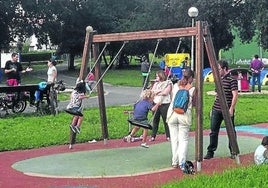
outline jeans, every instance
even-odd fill
[[[221,111],[213,110],[212,109],[211,118],[211,122],[210,126],[211,132],[209,136],[210,136],[210,143],[208,147],[207,146],[207,151],[208,155],[212,155],[213,156],[215,151],[216,151],[218,144],[218,138],[219,132],[221,125],[221,124],[223,120],[223,115]],[[234,123],[234,116],[231,117],[231,118],[234,128],[235,135],[236,135]],[[232,152],[231,147],[231,145],[229,141],[229,146],[230,152]]]
[[[153,122],[152,134],[151,136],[155,138],[158,131],[160,119],[160,114],[162,117],[162,118],[164,125],[166,136],[168,138],[170,138],[170,134],[168,125],[166,121],[167,117],[167,112],[169,107],[169,103],[167,104],[161,104],[156,111],[154,115]]]
[[[256,80],[257,78],[258,91],[261,92],[261,84],[260,77],[260,73],[256,74],[258,73],[253,73],[252,76],[252,92],[256,91],[255,90]]]

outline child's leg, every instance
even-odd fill
[[[124,141],[129,142],[133,142],[134,141],[132,137],[135,136],[136,132],[140,129],[138,128],[140,127],[134,126],[129,135],[125,137],[124,136]]]
[[[74,126],[78,124],[79,116],[73,116],[72,122],[71,125],[75,125]]]
[[[83,119],[83,117],[81,116],[77,116],[77,120],[75,126],[74,127],[76,131],[76,133],[80,134],[80,127],[82,123]]]
[[[136,132],[138,131],[140,127],[136,126],[135,125],[130,134],[130,136],[134,137],[132,136],[135,136]]]
[[[76,133],[74,133],[71,129],[70,131],[70,145],[71,145],[75,144],[76,140]],[[71,147],[70,149],[72,149]]]
[[[148,129],[143,129],[143,137],[142,142],[145,143],[146,143],[148,133]]]
[[[146,144],[146,143],[148,131],[147,129],[143,129],[143,137],[141,145],[141,147],[148,148],[150,147]]]
[[[78,116],[76,126],[80,127],[83,121],[83,116]]]
[[[76,125],[78,121],[78,116],[73,116],[72,122],[70,126],[70,136],[69,140],[70,138],[69,143],[70,143],[69,148],[70,149],[72,149],[72,145],[75,144],[76,140],[76,130],[74,129],[74,125]]]

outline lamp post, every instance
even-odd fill
[[[260,30],[260,44],[259,48],[260,52],[259,51],[261,62],[262,60],[262,32]]]
[[[195,19],[198,15],[198,9],[195,7],[190,7],[188,10],[188,14],[189,16],[192,20],[192,27],[194,27],[195,23]],[[194,70],[194,36],[192,36],[191,49],[191,70]]]
[[[18,61],[19,62],[21,62],[21,56],[23,44],[21,40],[19,39],[17,43],[18,53],[18,58],[19,56]]]

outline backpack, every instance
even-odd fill
[[[173,109],[176,113],[180,114],[184,114],[187,111],[190,97],[189,91],[191,87],[191,85],[186,85],[184,88],[180,87],[175,96],[173,105]]]
[[[183,172],[187,174],[195,174],[194,166],[192,162],[191,161],[187,161],[185,162],[184,171]]]

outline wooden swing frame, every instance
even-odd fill
[[[158,30],[142,31],[121,33],[101,34],[91,31],[86,32],[85,42],[79,78],[83,79],[85,75],[84,73],[87,67],[88,53],[93,45],[93,55],[96,61],[99,53],[99,43],[106,42],[141,40],[170,38],[187,37],[195,36],[195,63],[196,93],[197,97],[196,108],[196,114],[195,147],[195,159],[197,162],[197,171],[201,170],[201,162],[203,159],[203,83],[204,45],[208,55],[209,61],[214,77],[217,91],[223,111],[222,111],[227,131],[227,133],[231,146],[233,154],[236,156],[236,161],[239,165],[240,163],[238,155],[239,154],[239,150],[236,138],[228,108],[224,91],[222,86],[222,82],[219,74],[216,57],[212,40],[207,22],[197,21],[194,27],[179,28]],[[104,141],[105,145],[108,138],[108,134],[106,112],[102,79],[98,85],[98,95],[102,128],[102,133]],[[95,75],[98,80],[101,77],[100,70],[100,62],[99,59],[95,69]]]

